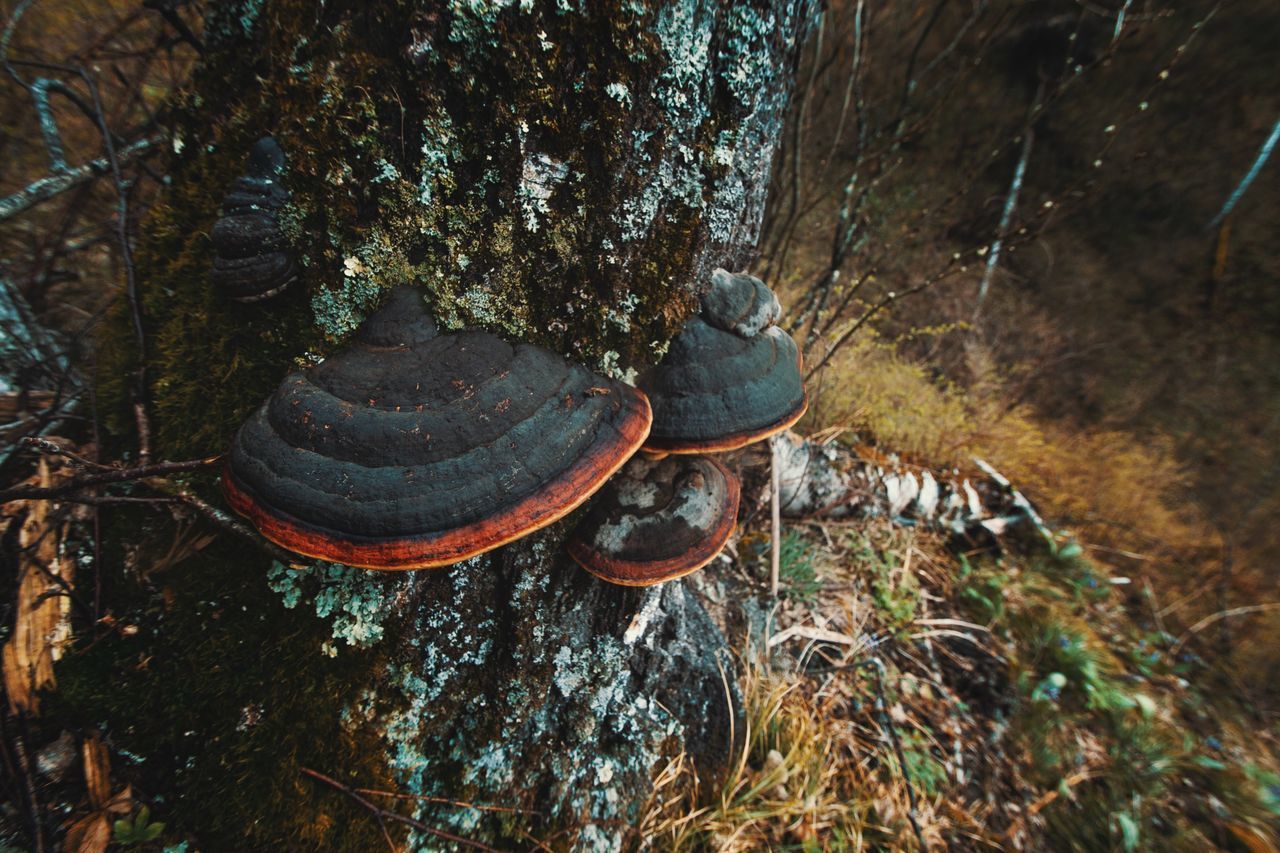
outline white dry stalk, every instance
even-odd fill
[[[781,535],[780,468],[778,460],[777,445],[778,437],[774,436],[769,439],[771,460],[771,483],[770,492],[771,514],[771,593],[776,599],[779,592],[780,556]]]

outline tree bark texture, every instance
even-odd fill
[[[292,367],[336,350],[388,287],[408,282],[422,289],[444,327],[482,327],[508,338],[538,342],[598,371],[625,378],[659,358],[714,267],[743,268],[752,258],[801,38],[814,12],[810,0],[687,0],[328,3],[248,0],[215,6],[205,30],[205,61],[171,116],[176,136],[171,192],[141,227],[139,260],[156,453],[175,458],[224,450],[236,427]],[[732,662],[712,621],[682,581],[644,592],[608,586],[571,565],[559,545],[574,517],[513,545],[447,569],[384,576],[325,564],[292,570],[222,541],[156,579],[137,569],[112,587],[145,625],[140,641],[158,660],[138,673],[100,649],[77,660],[67,695],[118,709],[116,745],[161,753],[150,771],[203,798],[203,807],[174,806],[197,838],[357,847],[376,836],[351,805],[297,773],[307,765],[349,784],[532,809],[537,816],[411,802],[417,818],[453,832],[498,841],[568,828],[552,846],[610,849],[623,845],[664,759],[684,749],[712,778],[730,751]],[[287,155],[290,203],[280,214],[301,274],[278,299],[244,306],[216,292],[210,282],[210,227],[255,138],[273,135]],[[103,339],[98,397],[125,443],[135,348],[122,319]],[[164,538],[157,521],[122,516],[109,536]],[[139,708],[173,717],[167,731],[142,721]],[[166,699],[163,692],[186,689],[200,707]],[[188,669],[204,669],[195,682],[166,683]],[[118,680],[104,698],[103,672]]]

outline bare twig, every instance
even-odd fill
[[[1043,80],[1039,86],[1028,112],[1028,120],[1024,129],[1021,150],[1010,184],[995,237],[990,247],[984,272],[976,299],[971,322],[976,325],[989,290],[990,285],[998,266],[1003,248],[1018,201],[1034,141],[1034,130],[1033,119],[1038,113],[1038,109],[1044,90]]]
[[[116,230],[126,277],[126,293],[137,349],[134,382],[134,412],[138,432],[139,458],[143,465],[150,461],[150,426],[147,411],[147,352],[141,302],[138,291],[137,276],[128,231],[128,199],[120,163],[110,129],[106,122],[105,113],[96,81],[87,71],[80,67],[77,72],[88,88],[92,98],[94,116],[102,137],[117,197]]]
[[[1243,606],[1216,612],[1200,620],[1190,627],[1178,640],[1172,648],[1170,654],[1176,656],[1182,648],[1196,633],[1217,622],[1231,617],[1253,613],[1270,611],[1280,608],[1280,602]]]
[[[69,450],[54,442],[44,438],[28,436],[21,439],[20,444],[25,448],[41,453],[58,456],[66,459],[77,467],[105,471],[118,470],[111,467],[85,458]]]
[[[770,564],[771,594],[776,600],[779,590],[781,531],[780,498],[780,467],[778,459],[777,446],[778,437],[774,436],[768,441],[771,453],[771,482],[770,493],[771,515],[771,551]]]
[[[382,828],[385,837],[393,850],[396,849],[386,829],[385,821],[390,820],[405,824],[435,837],[460,845],[493,853],[497,853],[496,849],[483,843],[435,828],[415,819],[381,807],[369,801],[354,789],[324,774],[306,767],[300,767],[300,772],[344,794],[373,814]]]
[[[252,530],[232,517],[227,513],[209,504],[197,496],[183,489],[174,487],[167,483],[155,482],[149,484],[181,503],[190,506],[215,525],[253,544],[284,565],[298,565],[301,561],[299,556],[258,535]]]
[[[886,308],[901,299],[918,293],[954,274],[958,268],[952,263],[940,272],[930,276],[918,284],[903,291],[889,291],[877,303],[872,306],[834,341],[817,363],[805,373],[806,380],[826,365],[841,346],[845,343],[862,327]]]
[[[57,498],[77,492],[88,487],[123,482],[196,470],[216,464],[222,459],[221,454],[207,458],[165,462],[82,475],[50,488],[27,485],[16,486],[0,491],[0,505],[15,500]]]
[[[180,39],[189,44],[200,54],[204,54],[204,46],[202,41],[190,28],[177,10],[179,3],[174,0],[144,0],[143,6],[158,12],[175,31]]]
[[[22,731],[10,732],[7,723],[11,720],[21,728],[23,714],[11,715],[6,711],[0,711],[0,731],[4,736],[4,753],[9,772],[5,775],[14,778],[21,778],[24,796],[22,801],[25,808],[30,826],[29,831],[34,853],[43,853],[46,848],[43,827],[41,821],[41,808],[37,796],[34,776],[29,758],[29,751]],[[9,757],[11,748],[13,755]],[[19,771],[15,775],[14,768]]]
[[[1207,228],[1211,229],[1221,223],[1233,210],[1250,186],[1269,158],[1280,139],[1280,120],[1276,121],[1269,136],[1262,146],[1251,167],[1228,198],[1216,216],[1208,224]]]
[[[440,797],[357,787],[352,789],[358,793],[375,796],[452,806],[490,812],[513,814],[524,814],[538,816],[544,816],[541,812],[531,809],[480,804]]]
[[[108,158],[99,158],[77,167],[39,179],[21,190],[0,200],[0,223],[77,186],[84,184],[109,172],[111,168]],[[126,164],[158,151],[163,141],[159,136],[139,140],[119,149],[117,159],[119,164]]]

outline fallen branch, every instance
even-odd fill
[[[423,802],[498,813],[517,814],[524,814],[542,817],[543,813],[530,809],[511,807],[478,804],[441,797],[365,788],[353,788],[357,793],[419,802]]]

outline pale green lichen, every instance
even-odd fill
[[[452,120],[446,111],[439,109],[423,122],[423,141],[421,149],[419,192],[420,203],[431,206],[433,199],[444,197],[456,189],[451,165],[462,157]]]
[[[449,37],[450,41],[474,47],[496,47],[498,43],[496,29],[500,14],[507,9],[518,6],[521,12],[528,13],[533,9],[532,0],[470,0],[452,0],[450,7],[453,16]]]
[[[372,183],[377,184],[395,181],[400,179],[400,174],[396,167],[384,158],[378,158],[379,173],[373,177]]]
[[[567,176],[570,167],[542,153],[532,153],[525,157],[522,167],[521,180],[517,188],[517,199],[524,217],[524,223],[527,230],[532,233],[537,232],[540,226],[540,217],[548,214],[550,210],[548,203],[554,194],[556,188]]]
[[[246,0],[241,5],[238,20],[243,32],[246,36],[251,35],[264,5],[264,0]]]
[[[605,85],[605,93],[614,100],[626,108],[630,108],[633,104],[632,97],[628,88],[625,84],[619,82],[616,82]]]
[[[629,293],[620,299],[616,307],[605,308],[605,320],[614,325],[621,331],[625,333],[631,331],[631,316],[639,304],[639,297],[633,293]]]
[[[367,571],[338,564],[321,562],[299,569],[289,568],[276,561],[267,573],[269,588],[281,595],[282,602],[286,608],[293,609],[305,600],[312,605],[317,616],[323,619],[333,617],[332,636],[352,647],[361,648],[371,646],[383,637],[383,621],[386,615],[386,590],[374,574]],[[331,645],[325,652],[336,654],[336,647]]]
[[[590,603],[581,602],[551,619],[528,607],[528,599],[544,596],[550,579],[544,562],[551,556],[547,541],[537,540],[515,558],[517,572],[507,593],[520,617],[515,625],[459,618],[459,612],[494,600],[493,567],[485,556],[443,570],[454,598],[418,610],[401,655],[389,665],[382,688],[361,693],[342,715],[348,731],[371,724],[385,738],[387,762],[401,791],[419,797],[444,797],[517,804],[522,794],[536,790],[548,821],[587,823],[573,849],[618,850],[641,805],[633,793],[651,779],[655,768],[676,750],[684,728],[660,704],[634,687],[629,647],[610,635],[581,633],[592,617]],[[442,806],[420,800],[406,806],[413,817],[438,828],[464,834],[483,833],[482,821],[492,818],[474,809]],[[477,676],[497,668],[520,674],[495,702]],[[437,839],[424,833],[410,833],[407,849],[436,849]],[[530,632],[513,645],[511,631]],[[458,715],[455,709],[461,700],[469,712]],[[584,645],[569,638],[590,636]]]
[[[774,78],[777,74],[772,68],[772,53],[768,48],[767,40],[780,29],[778,20],[771,10],[766,18],[749,4],[734,4],[730,9],[728,19],[728,37],[725,48],[727,62],[722,62],[721,76],[737,100],[744,105],[751,105],[758,96],[761,86]],[[788,24],[782,24],[781,31],[788,32]]]
[[[634,129],[631,142],[636,158],[636,173],[646,181],[640,191],[624,199],[615,217],[623,242],[640,240],[648,235],[663,205],[669,201],[681,203],[695,210],[702,208],[706,181],[700,157],[695,148],[710,115],[708,92],[710,81],[711,48],[715,17],[694,0],[679,0],[658,10],[652,29],[666,57],[652,93],[661,110],[661,125]],[[655,161],[649,143],[656,139],[662,140],[661,154]]]
[[[344,252],[339,286],[318,289],[312,296],[311,305],[317,326],[331,339],[341,339],[350,333],[362,322],[382,291],[400,284],[410,283],[421,276],[421,270],[408,260],[403,243],[396,240],[386,231],[376,227],[367,236],[364,242]]]

